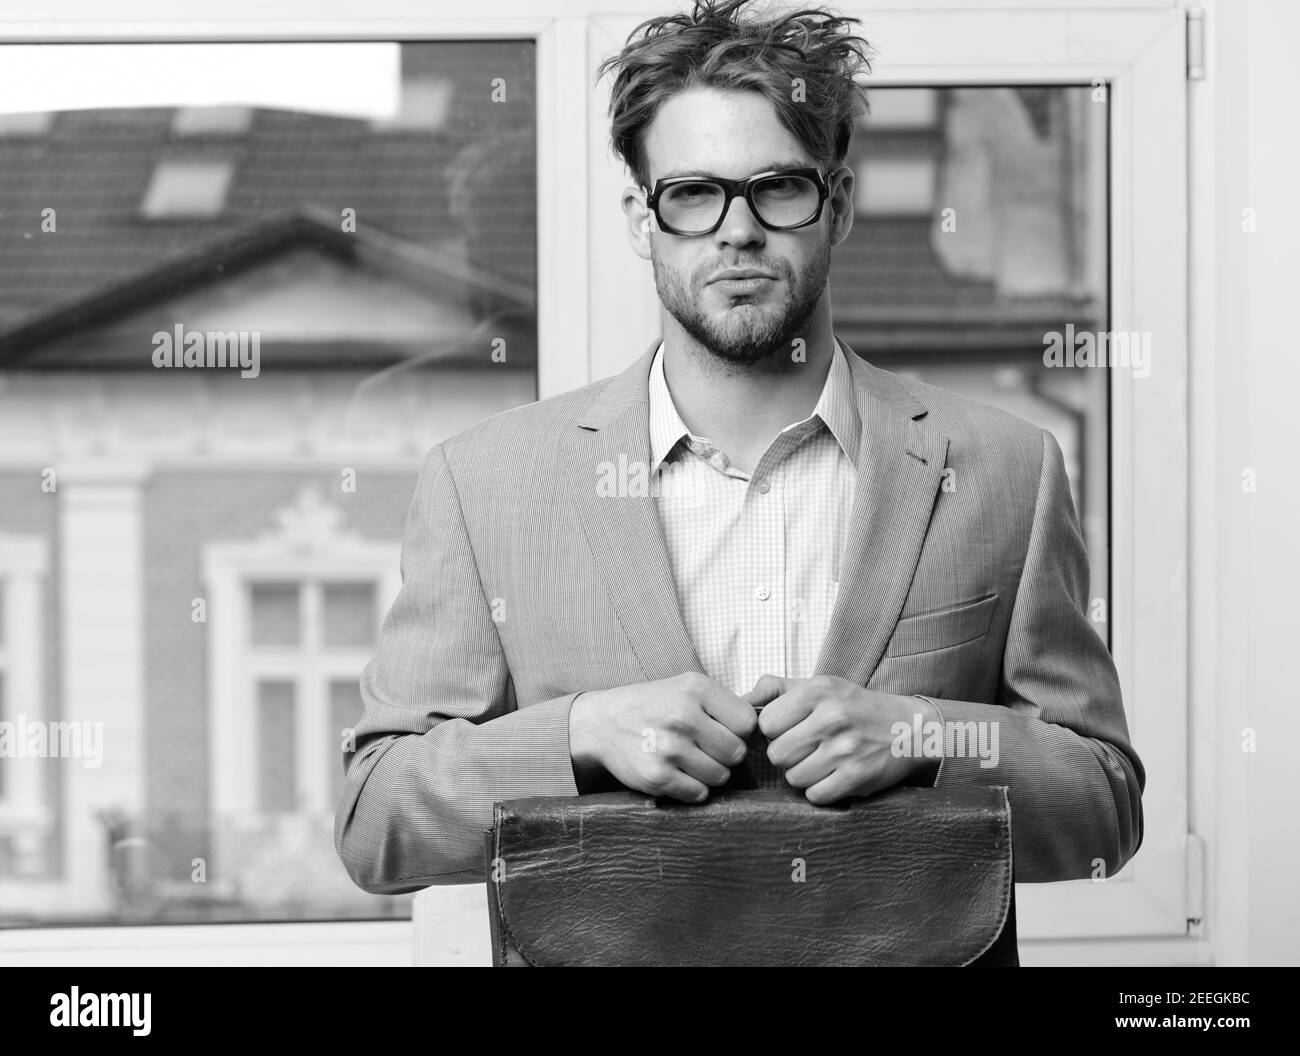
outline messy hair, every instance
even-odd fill
[[[868,110],[865,90],[856,78],[861,69],[870,72],[870,44],[849,31],[858,18],[836,16],[820,8],[742,17],[754,11],[751,0],[695,0],[692,12],[648,19],[634,29],[620,52],[601,63],[596,78],[615,72],[610,108],[611,146],[642,186],[650,186],[644,149],[644,135],[664,101],[678,92],[696,87],[759,91],[772,103],[780,121],[821,165],[839,166],[846,156],[856,124]]]

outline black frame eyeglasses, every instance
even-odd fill
[[[688,175],[659,179],[652,190],[646,197],[646,205],[653,210],[661,230],[674,235],[693,237],[714,234],[722,224],[735,197],[743,197],[754,216],[764,228],[774,231],[795,230],[816,223],[819,219],[829,194],[829,187],[820,169],[809,167],[765,171],[743,179],[735,180],[705,175]],[[672,188],[692,184],[716,187],[722,191],[723,199],[717,216],[711,226],[688,230],[677,227],[665,220],[660,207],[662,196]],[[817,189],[817,202],[810,215],[796,222],[781,224],[769,222],[755,196],[762,191],[765,183],[797,177],[810,180]]]

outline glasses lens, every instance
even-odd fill
[[[820,199],[818,185],[811,179],[804,176],[776,175],[759,181],[753,186],[752,199],[761,221],[774,227],[786,227],[801,224],[811,219],[818,210]]]
[[[708,231],[716,223],[723,207],[724,193],[721,187],[707,182],[688,182],[670,186],[664,190],[659,199],[659,211],[664,222],[674,229],[687,233]]]

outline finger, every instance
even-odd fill
[[[768,759],[776,766],[789,770],[797,766],[820,749],[822,738],[815,722],[809,719],[805,719],[770,742],[768,748]]]
[[[713,683],[706,690],[700,699],[700,703],[706,713],[741,739],[747,738],[757,725],[757,714],[752,706],[719,684]]]
[[[795,788],[807,789],[829,777],[835,770],[835,764],[830,754],[823,746],[817,745],[798,761],[785,768],[785,780]]]
[[[748,751],[746,743],[726,726],[706,714],[701,716],[699,726],[694,732],[694,742],[698,749],[723,766],[734,767],[744,759]]]
[[[817,694],[810,690],[810,680],[792,680],[782,679],[790,685],[785,691],[763,707],[759,719],[759,726],[768,740],[775,740],[812,714],[817,700]]]
[[[709,789],[704,783],[684,772],[677,770],[655,788],[642,789],[652,795],[667,797],[689,803],[700,803],[708,797]]]
[[[740,698],[752,706],[758,708],[769,703],[792,687],[796,680],[772,674],[763,674],[755,683],[754,687],[746,693]]]
[[[695,746],[691,745],[682,749],[674,760],[675,765],[684,773],[697,781],[709,786],[715,787],[723,785],[730,779],[731,773],[730,769]]]
[[[805,789],[805,797],[814,805],[829,805],[851,797],[868,797],[893,786],[898,782],[883,770],[875,770],[865,776],[860,767],[839,765],[831,774]]]

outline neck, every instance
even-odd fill
[[[797,359],[795,347],[776,351],[776,358],[747,366],[721,360],[687,333],[668,312],[663,313],[665,379],[678,413],[689,431],[712,440],[741,470],[749,473],[780,430],[811,415],[823,390],[835,350],[828,299],[823,296],[812,313],[801,339],[806,343]]]

